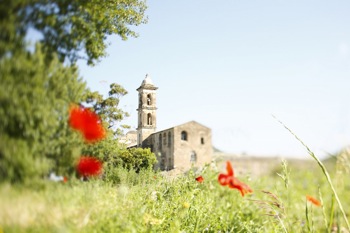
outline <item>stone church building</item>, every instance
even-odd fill
[[[155,165],[155,169],[166,170],[178,169],[184,171],[188,170],[192,167],[201,167],[211,162],[213,150],[211,136],[211,129],[194,121],[192,121],[176,126],[160,131],[156,131],[157,121],[157,100],[156,91],[158,88],[153,83],[149,76],[147,74],[141,85],[137,90],[138,92],[138,126],[136,130],[128,132],[125,139],[126,144],[130,147],[135,147],[150,148],[153,153],[157,156],[158,163]]]

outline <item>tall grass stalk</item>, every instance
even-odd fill
[[[319,198],[322,206],[322,210],[323,216],[325,227],[329,233],[331,232],[331,228],[328,224],[326,213],[326,212],[323,199],[320,187],[318,188],[319,194]]]
[[[322,162],[320,160],[311,150],[298,136],[281,121],[274,116],[273,116],[278,122],[294,136],[306,149],[308,153],[318,164],[322,171],[325,176],[328,183],[331,188],[331,189],[338,204],[340,210],[346,223],[348,229],[350,232],[350,225],[345,212],[342,205],[337,193],[334,187],[329,174],[326,168]]]
[[[309,211],[308,204],[306,200],[305,204],[305,208],[306,222],[308,230],[308,232],[313,232],[314,230],[313,231],[312,216],[312,211]],[[309,207],[312,208],[312,207],[313,206]],[[311,221],[311,225],[310,223]]]
[[[288,214],[288,210],[290,206],[290,195],[289,190],[290,170],[288,170],[288,165],[286,160],[284,158],[282,161],[282,173],[277,173],[278,176],[283,180],[285,187],[287,191],[287,208],[283,208],[284,210],[286,215]],[[279,216],[277,216],[285,232],[287,233],[287,230],[282,220]]]
[[[329,231],[330,233],[332,230],[332,226],[334,218],[334,211],[335,213],[334,204],[334,195],[332,195],[331,210],[330,214],[329,229],[328,227]]]
[[[285,233],[289,233],[288,232],[282,220],[279,216],[277,212],[276,215]]]

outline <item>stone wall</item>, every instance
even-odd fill
[[[175,134],[174,143],[174,162],[175,168],[184,170],[185,171],[192,167],[202,167],[207,163],[211,163],[213,148],[212,150],[211,129],[208,128],[197,123],[198,122],[191,121],[191,122],[175,127],[174,128],[174,136]],[[183,140],[181,137],[182,132],[187,132],[187,140]]]
[[[211,162],[213,149],[212,150],[211,129],[197,123],[198,122],[191,121],[191,122],[165,130],[154,133],[144,140],[142,146],[143,147],[151,148],[151,150],[157,157],[158,162],[155,166],[155,169],[166,170],[171,170],[175,168],[183,171],[187,171],[192,167],[201,167]],[[182,132],[186,132],[187,139],[185,141],[182,137]]]

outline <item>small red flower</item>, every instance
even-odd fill
[[[204,180],[205,179],[201,176],[199,176],[195,178],[196,181],[200,183],[202,183]]]
[[[77,106],[75,105],[70,108],[70,110],[69,123],[72,128],[77,130],[81,132],[87,142],[94,142],[100,140],[104,138],[106,133],[101,121],[98,115],[92,111],[88,109],[81,106]]]
[[[226,166],[227,174],[219,174],[218,179],[219,183],[223,186],[227,186],[230,188],[239,190],[242,196],[243,196],[248,193],[252,193],[253,191],[249,186],[240,181],[236,178],[234,176],[234,171],[230,162],[231,161],[227,161],[226,164]]]
[[[82,156],[79,161],[76,168],[79,175],[84,177],[95,176],[99,175],[102,171],[102,165],[101,161],[94,157]]]
[[[306,198],[307,200],[316,206],[321,206],[321,202],[315,198],[309,195],[307,195]]]

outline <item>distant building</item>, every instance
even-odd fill
[[[129,131],[123,141],[130,147],[135,146],[145,148],[150,148],[153,153],[157,156],[158,162],[155,166],[156,169],[165,170],[177,169],[185,171],[192,167],[201,167],[207,163],[211,162],[213,150],[211,136],[211,129],[194,121],[192,121],[157,132],[156,129],[157,110],[156,103],[157,98],[156,93],[157,88],[153,83],[149,76],[147,74],[141,85],[137,90],[139,92],[138,115],[138,124],[137,131]]]

